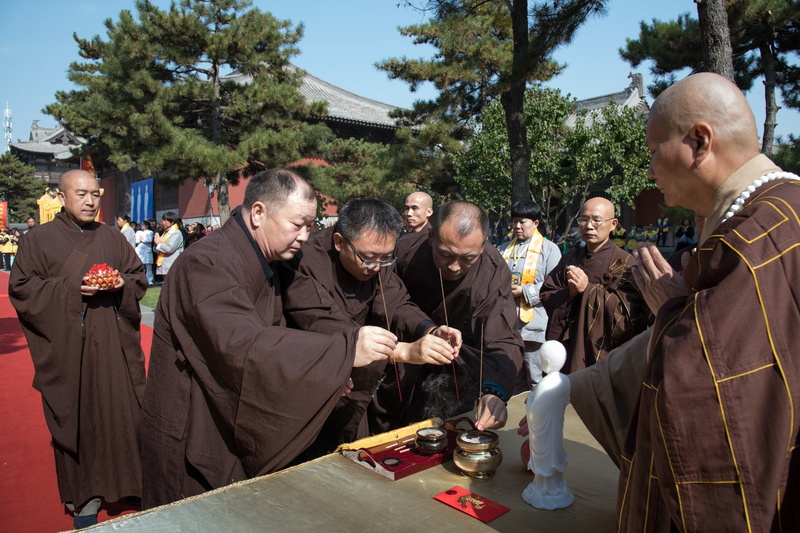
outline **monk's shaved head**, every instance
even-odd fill
[[[418,205],[421,209],[432,209],[433,205],[433,201],[431,196],[424,192],[417,192],[410,194],[407,198],[406,203],[409,204],[409,203]]]
[[[83,170],[70,170],[59,177],[58,188],[61,190],[67,190],[75,184],[78,179],[88,179],[95,180],[91,173]]]
[[[588,200],[583,204],[582,213],[588,212],[591,213],[601,214],[603,219],[614,218],[615,212],[614,205],[607,199],[600,197],[596,197]]]
[[[488,236],[488,218],[484,210],[480,207],[472,203],[464,201],[452,201],[443,204],[438,213],[433,227],[435,232],[446,226],[453,228],[458,236],[466,236],[476,231],[480,231],[484,239]]]
[[[669,87],[655,100],[650,113],[651,119],[662,121],[667,131],[677,134],[685,134],[698,123],[708,123],[714,130],[717,141],[725,151],[739,152],[746,161],[759,153],[758,132],[754,116],[744,95],[736,85],[722,76],[712,73],[698,73],[682,80]]]
[[[72,170],[63,174],[59,179],[59,188],[58,197],[67,215],[76,225],[81,226],[94,222],[99,208],[101,191],[97,181],[91,173],[81,170]]]

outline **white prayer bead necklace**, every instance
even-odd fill
[[[728,209],[721,222],[725,222],[741,209],[745,202],[756,189],[767,182],[778,179],[785,179],[800,180],[800,176],[794,174],[789,172],[777,171],[779,172],[771,172],[760,177],[755,180],[745,189]]]

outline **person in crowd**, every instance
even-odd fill
[[[617,226],[611,230],[610,237],[613,243],[621,249],[625,249],[626,245],[626,238],[628,233],[624,227],[618,222]]]
[[[610,232],[617,224],[614,205],[604,197],[588,199],[583,205],[578,219],[581,238],[586,247],[574,249],[564,255],[558,265],[550,274],[540,290],[540,298],[549,318],[546,334],[546,340],[560,340],[567,350],[568,358],[562,372],[566,374],[593,364],[613,348],[620,345],[645,329],[651,317],[635,283],[630,270],[635,261],[631,255],[610,242]]]
[[[138,440],[140,409],[145,383],[144,355],[140,343],[140,312],[138,303],[145,293],[147,284],[142,263],[120,232],[94,220],[101,201],[98,181],[88,172],[73,169],[60,176],[58,198],[64,209],[53,221],[30,230],[21,244],[10,278],[9,297],[19,316],[34,363],[34,387],[42,393],[45,418],[52,438],[60,498],[74,513],[74,527],[80,528],[95,524],[100,503],[141,497],[141,473]],[[111,288],[100,289],[85,276],[92,265],[104,263],[120,273]]]
[[[22,235],[26,234],[37,225],[36,220],[34,217],[29,217],[26,221],[26,223],[27,227],[23,230]]]
[[[126,239],[131,246],[135,248],[136,246],[135,234],[135,230],[132,226],[130,217],[126,214],[121,214],[116,217],[116,222],[117,226],[122,234]]]
[[[656,244],[657,246],[664,247],[667,245],[667,238],[669,234],[671,222],[662,209],[661,215],[657,220],[655,225],[658,232],[658,238]]]
[[[206,230],[205,226],[201,223],[197,222],[197,223],[192,224],[186,229],[188,230],[185,245],[187,247],[197,241],[201,238],[206,235]]]
[[[644,232],[644,245],[657,245],[659,238],[659,231],[653,224],[649,224]]]
[[[405,233],[412,233],[424,231],[427,232],[430,230],[429,218],[433,215],[433,200],[429,194],[422,192],[416,192],[411,194],[406,198],[402,214]]]
[[[145,220],[140,223],[138,231],[135,234],[136,252],[145,267],[147,281],[151,286],[154,282],[153,261],[153,249],[154,233],[151,228],[150,221]]]
[[[646,241],[646,237],[644,227],[641,225],[637,225],[631,231],[628,235],[628,239],[626,243],[626,247],[629,252],[635,252]]]
[[[281,301],[281,285],[274,269],[277,261],[291,259],[306,241],[316,214],[316,193],[309,183],[290,169],[273,169],[255,174],[247,184],[243,204],[235,209],[224,226],[191,246],[173,266],[161,292],[155,318],[153,343],[144,403],[141,435],[143,463],[143,507],[150,508],[283,468],[313,442],[342,393],[348,392],[347,381],[353,370],[393,355],[398,337],[384,329],[371,326],[323,334],[287,328]]]
[[[687,238],[687,234],[689,234],[689,238],[694,238],[695,234],[695,229],[692,227],[690,219],[687,218],[682,221],[682,225],[675,230],[675,237],[676,243],[685,242]]]
[[[458,354],[461,333],[434,322],[410,301],[407,291],[391,267],[395,262],[396,240],[402,229],[401,218],[395,208],[381,201],[372,199],[356,199],[341,207],[336,225],[314,233],[300,252],[290,261],[279,263],[278,270],[283,288],[283,304],[289,325],[305,330],[329,334],[370,324],[384,327],[397,335],[400,340],[391,359],[392,363],[445,365],[452,362]],[[315,456],[331,452],[340,444],[366,437],[370,433],[366,412],[375,390],[386,374],[395,371],[383,360],[352,371],[353,389],[346,397],[341,398],[310,453]],[[428,335],[434,329],[438,336]]]
[[[5,271],[10,271],[11,267],[11,260],[13,247],[12,236],[10,230],[5,228],[0,231],[0,267]]]
[[[684,207],[705,218],[698,249],[693,252],[681,275],[674,270],[654,247],[640,249],[634,275],[651,310],[657,312],[645,375],[623,449],[618,499],[620,531],[800,531],[800,449],[797,445],[800,423],[795,407],[800,396],[800,369],[795,362],[800,330],[797,295],[800,290],[796,269],[800,255],[797,213],[800,209],[800,177],[783,171],[761,152],[755,119],[742,92],[731,82],[713,73],[694,74],[667,88],[655,101],[648,119],[646,141],[652,155],[649,174],[669,205]]]
[[[453,201],[444,204],[434,218],[430,234],[421,233],[407,234],[398,241],[396,271],[406,286],[411,298],[433,321],[459,330],[463,336],[459,356],[452,365],[398,365],[398,375],[389,372],[370,407],[371,431],[377,433],[435,416],[449,418],[477,407],[476,426],[480,429],[503,428],[507,418],[506,402],[513,393],[516,378],[522,369],[524,346],[516,326],[517,320],[509,268],[495,247],[488,242],[489,227],[487,215],[482,208],[469,202]]]
[[[178,217],[174,212],[170,211],[163,214],[161,221],[161,226],[163,233],[154,235],[154,250],[156,253],[156,273],[162,277],[166,278],[172,265],[184,250],[184,237],[178,225]]]
[[[561,259],[561,253],[557,245],[542,236],[538,229],[540,224],[541,208],[534,200],[520,200],[512,205],[510,210],[514,237],[509,243],[500,247],[500,251],[511,272],[512,294],[515,300],[517,315],[517,327],[525,344],[524,367],[517,379],[514,394],[529,390],[542,379],[542,374],[539,350],[545,339],[545,332],[547,324],[547,314],[540,301],[539,292],[544,281]]]

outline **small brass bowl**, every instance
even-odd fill
[[[415,445],[418,452],[424,455],[433,455],[445,451],[448,444],[447,435],[447,431],[441,428],[431,427],[421,429],[416,432]]]
[[[499,448],[499,438],[496,433],[489,431],[479,431],[466,431],[458,435],[456,439],[457,447],[453,457],[455,463],[465,476],[481,479],[485,479],[494,475],[497,468],[502,462],[502,454]]]

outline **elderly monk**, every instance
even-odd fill
[[[522,367],[523,343],[516,326],[516,313],[511,288],[511,273],[499,252],[487,242],[489,220],[482,208],[469,202],[456,201],[443,204],[434,220],[430,235],[420,233],[403,236],[398,243],[396,271],[405,284],[413,301],[435,322],[459,329],[463,340],[460,353],[454,364],[445,366],[398,364],[402,394],[398,394],[395,376],[389,372],[370,408],[372,429],[378,431],[419,421],[432,416],[448,417],[471,410],[480,395],[475,425],[480,429],[500,428],[505,424],[507,416],[505,404],[513,390],[516,377]]]
[[[647,124],[647,145],[653,155],[649,173],[669,205],[680,205],[706,217],[699,244],[680,275],[672,269],[654,247],[639,250],[635,275],[650,308],[657,312],[644,381],[624,447],[618,501],[621,530],[652,531],[800,531],[800,453],[798,449],[800,378],[796,352],[800,336],[797,269],[800,262],[800,184],[797,176],[782,171],[760,152],[755,119],[742,92],[732,83],[716,74],[704,73],[688,77],[665,90],[654,103]]]
[[[399,342],[391,359],[395,363],[444,365],[451,363],[457,354],[460,343],[460,332],[435,324],[411,301],[403,284],[390,267],[396,260],[395,251],[396,241],[402,227],[400,215],[392,206],[375,199],[351,200],[341,208],[336,226],[315,233],[293,260],[279,263],[278,270],[283,288],[284,311],[290,324],[301,329],[329,334],[349,329],[356,329],[367,324],[384,327],[396,333],[403,342]],[[383,379],[386,372],[395,372],[381,360],[353,371],[354,390],[340,400],[308,456],[331,452],[337,445],[369,436],[366,411],[375,390]],[[438,336],[426,335],[435,328]]]
[[[147,288],[143,265],[121,232],[94,220],[100,205],[100,190],[97,180],[86,171],[74,170],[63,174],[59,181],[58,199],[65,209],[51,222],[31,229],[21,243],[10,275],[9,296],[19,316],[35,367],[34,387],[42,393],[46,421],[52,437],[61,500],[75,513],[74,524],[76,528],[95,524],[101,500],[108,502],[141,495],[141,471],[137,438],[145,381],[144,358],[140,343],[140,312],[138,303]],[[84,276],[94,264],[106,263],[121,274],[113,287],[102,290],[88,284]]]
[[[397,337],[383,329],[372,327],[343,330],[330,335],[287,329],[281,302],[281,286],[274,270],[274,261],[291,259],[308,237],[316,212],[316,194],[310,185],[292,170],[274,169],[253,175],[247,186],[243,205],[235,210],[225,225],[192,245],[173,266],[159,298],[149,373],[143,408],[142,436],[144,508],[163,504],[282,468],[312,443],[344,390],[352,369],[388,358],[394,351]]]
[[[546,334],[547,340],[559,340],[564,344],[569,358],[562,371],[566,374],[591,365],[603,357],[611,350],[646,329],[650,314],[634,282],[630,269],[635,261],[631,255],[618,247],[610,239],[610,233],[617,225],[613,204],[605,198],[598,197],[587,200],[582,207],[578,219],[580,234],[585,246],[574,249],[564,255],[558,265],[550,274],[540,290],[540,298],[549,318]]]
[[[433,213],[433,201],[429,194],[422,192],[416,192],[411,194],[406,198],[402,214],[405,233],[425,232],[427,234],[430,230],[429,220]]]

